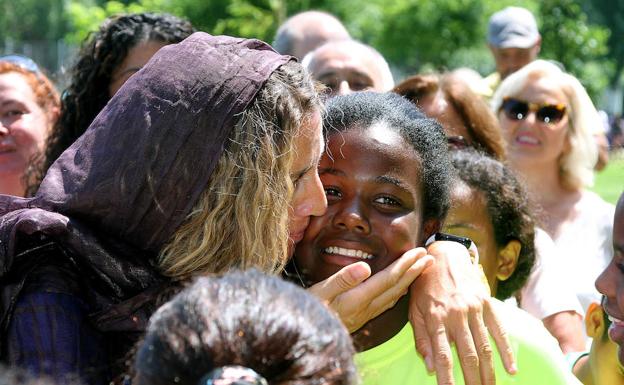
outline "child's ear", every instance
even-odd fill
[[[439,232],[442,226],[442,222],[440,220],[436,219],[430,219],[424,222],[422,229],[422,243],[423,243],[432,235],[437,232]]]
[[[585,320],[586,331],[588,336],[592,338],[600,338],[604,335],[605,328],[603,310],[601,306],[597,303],[591,303],[588,308],[586,313]]]
[[[505,281],[512,275],[516,268],[519,256],[521,249],[521,243],[517,240],[511,240],[502,248],[498,250],[497,271],[496,278],[500,281]]]

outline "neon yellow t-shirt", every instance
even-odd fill
[[[496,308],[503,307],[504,311],[497,312],[508,332],[518,365],[518,373],[512,376],[506,372],[497,351],[495,355],[495,372],[497,384],[556,385],[570,384],[581,385],[568,368],[556,341],[544,328],[541,322],[518,308],[495,301]],[[362,381],[362,385],[436,385],[436,378],[434,374],[428,374],[423,360],[415,350],[412,329],[409,322],[398,334],[386,342],[366,351],[356,354],[355,359]],[[453,373],[457,385],[463,385],[464,382],[456,350],[453,346]],[[496,348],[492,340],[492,346]]]

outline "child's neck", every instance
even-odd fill
[[[358,352],[368,350],[389,340],[397,334],[405,325],[408,321],[408,313],[409,295],[405,295],[398,301],[396,305],[368,322],[362,327],[352,334],[355,347]]]

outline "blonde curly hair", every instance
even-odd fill
[[[254,267],[266,272],[276,272],[281,270],[287,261],[288,229],[288,210],[294,187],[290,175],[294,156],[294,142],[300,128],[321,106],[317,91],[310,77],[298,63],[290,62],[275,70],[252,103],[240,116],[230,135],[226,148],[217,165],[204,192],[183,224],[177,229],[172,238],[159,254],[158,267],[164,275],[177,279],[209,273],[222,273],[235,268],[244,269]]]

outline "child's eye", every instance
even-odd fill
[[[375,199],[374,202],[380,204],[388,206],[401,206],[401,203],[395,199],[387,196],[382,196]]]
[[[326,196],[327,196],[328,200],[342,197],[342,194],[337,188],[333,187],[326,187],[324,188],[325,192]]]

